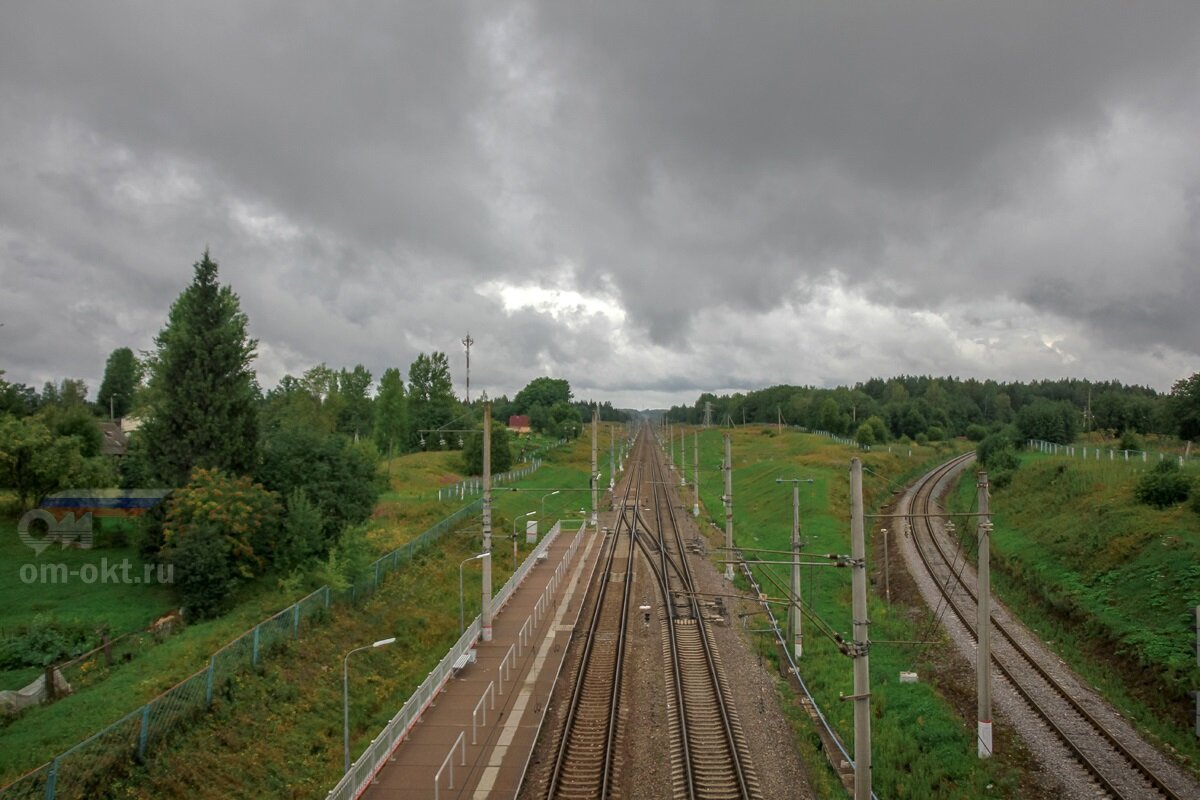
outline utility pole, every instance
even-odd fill
[[[615,441],[615,425],[610,423],[610,479],[609,488],[611,492],[615,486],[615,477],[617,469]]]
[[[693,516],[698,518],[699,514],[699,449],[698,430],[694,434],[694,457],[693,461],[694,481],[694,495]],[[1198,657],[1200,657],[1200,651],[1198,651]]]
[[[673,471],[675,462],[673,430],[670,422],[667,422],[666,433],[669,443],[669,469]]]
[[[466,352],[466,403],[470,405],[470,383],[469,379],[470,361],[470,349],[474,342],[468,331],[466,336],[461,342],[465,346]]]
[[[490,555],[492,551],[491,478],[491,404],[485,400],[484,405],[483,436],[483,485],[482,518],[483,543],[482,552]],[[482,569],[481,639],[489,643],[492,639],[491,577],[492,559],[488,557],[483,559]]]
[[[789,607],[788,635],[794,645],[794,656],[797,660],[802,657],[803,647],[801,613],[801,588],[800,563],[801,553],[799,487],[801,483],[814,483],[813,479],[794,479],[776,479],[776,484],[791,483],[793,492],[792,502],[793,508],[792,546],[791,585],[790,590],[792,603]]]
[[[981,471],[978,476],[977,497],[979,516],[977,535],[978,546],[977,663],[978,749],[978,758],[983,759],[989,758],[993,752],[991,692],[990,641],[990,519],[987,473]]]
[[[726,544],[726,559],[725,580],[732,581],[734,577],[733,562],[733,507],[732,482],[731,434],[724,434],[725,462],[723,467],[725,475],[725,522]]]
[[[709,400],[705,402],[703,425],[706,428],[711,427],[712,417],[712,404]]]
[[[597,441],[597,428],[598,410],[594,409],[592,419],[591,473],[592,504],[591,523],[593,527],[597,527],[598,493]]]
[[[686,478],[686,431],[680,430],[680,486],[685,488],[687,483]]]
[[[851,555],[853,636],[851,655],[854,660],[853,691],[854,712],[855,800],[870,800],[872,795],[870,726],[869,649],[865,534],[862,483],[862,462],[856,457],[851,460],[850,488],[852,507],[851,532]]]

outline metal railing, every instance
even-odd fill
[[[477,643],[481,630],[481,619],[477,616],[463,634],[439,662],[414,693],[364,751],[352,764],[350,769],[328,794],[326,800],[354,800],[365,791],[378,772],[384,767],[395,748],[400,745],[453,674],[454,663]],[[493,608],[496,613],[503,607],[561,533],[561,523],[556,523],[541,542],[532,550],[514,574],[493,597]],[[578,541],[578,536],[568,552],[568,558],[573,555]],[[586,528],[585,524],[580,526],[580,533]]]

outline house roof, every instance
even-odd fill
[[[530,418],[526,415],[513,415],[509,417],[508,423],[508,427],[513,429],[530,428]]]

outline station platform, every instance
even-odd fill
[[[492,642],[477,642],[474,663],[467,663],[457,671],[361,797],[365,800],[400,800],[469,798],[473,800],[515,798],[530,757],[602,546],[605,535],[587,527],[577,533],[564,532],[548,548],[546,561],[531,571],[503,608],[494,613]]]

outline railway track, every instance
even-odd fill
[[[1018,635],[992,616],[992,661],[1001,676],[1064,744],[1092,778],[1098,791],[1110,797],[1134,800],[1145,798],[1166,798],[1173,800],[1199,796],[1194,788],[1174,788],[1173,782],[1134,753],[1123,737],[1086,708],[1075,691],[1054,676],[1055,669],[1019,641]],[[971,453],[942,465],[922,478],[903,502],[903,508],[895,516],[907,522],[914,546],[921,561],[938,586],[944,602],[976,640],[976,592],[973,572],[966,569],[949,551],[939,532],[937,496],[945,482],[973,459]]]
[[[622,771],[621,743],[624,731],[621,712],[622,682],[633,576],[635,509],[639,498],[634,480],[627,480],[620,515],[611,536],[579,667],[547,787],[547,798],[594,800],[620,796]],[[628,498],[633,493],[634,507],[629,509]],[[618,591],[611,591],[611,587],[619,582]]]
[[[661,457],[649,432],[644,430],[634,447],[618,505],[619,511],[604,556],[575,681],[558,735],[544,798],[612,798],[637,792],[625,785],[633,776],[624,775],[623,748],[636,747],[638,731],[627,731],[621,713],[635,565],[634,549],[639,547],[645,560],[636,569],[648,570],[661,598],[659,605],[668,726],[672,793],[681,800],[756,800],[763,796],[748,754],[745,737],[729,700],[730,694],[701,600],[697,597],[686,555],[686,550]]]
[[[745,738],[729,698],[729,692],[701,601],[697,598],[675,510],[675,501],[656,451],[643,451],[653,514],[652,524],[642,517],[637,540],[653,574],[661,596],[660,619],[663,624],[663,650],[666,685],[673,699],[669,707],[672,780],[677,799],[758,798],[762,796],[749,756]]]

